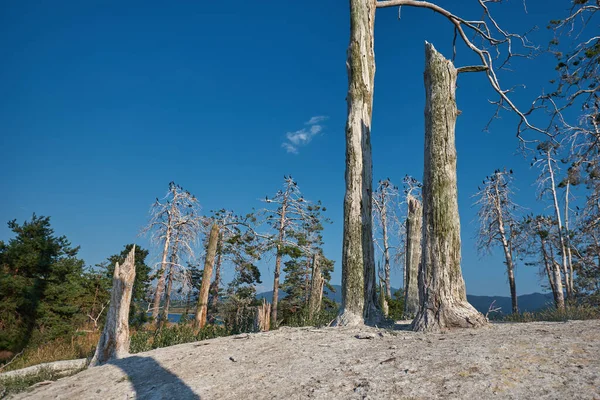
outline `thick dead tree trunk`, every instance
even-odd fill
[[[408,213],[406,227],[407,234],[406,239],[405,274],[406,274],[405,283],[405,308],[404,313],[408,316],[415,316],[419,308],[419,294],[418,277],[421,259],[422,226],[423,210],[421,203],[417,198],[409,195],[407,199],[408,205]]]
[[[209,236],[207,247],[205,262],[201,286],[198,299],[195,318],[195,328],[202,329],[206,324],[207,316],[208,296],[216,254],[219,235],[219,226],[213,223]]]
[[[321,269],[319,263],[318,255],[314,253],[313,257],[312,268],[312,275],[309,299],[309,320],[312,321],[315,316],[318,315],[321,310],[324,285],[325,280],[321,273]]]
[[[211,307],[216,308],[218,304],[219,300],[219,290],[221,278],[222,251],[223,241],[223,234],[221,234],[219,238],[217,249],[217,257],[215,267],[215,279],[211,285],[211,291],[213,294],[211,305]]]
[[[385,293],[388,298],[392,298],[391,287],[391,276],[390,254],[388,233],[387,224],[387,206],[384,198],[383,202],[383,206],[381,212],[381,218],[383,239],[384,255],[384,262],[385,284]],[[385,196],[385,192],[383,192],[383,196]],[[387,312],[383,314],[387,316]]]
[[[256,307],[256,312],[254,322],[254,332],[264,332],[269,331],[270,327],[270,320],[271,306],[264,298],[261,306]]]
[[[426,59],[425,78],[426,96],[425,119],[425,157],[423,191],[423,226],[422,265],[419,282],[420,298],[420,307],[412,326],[415,331],[437,331],[454,327],[477,327],[486,324],[486,318],[468,303],[460,265],[461,259],[460,224],[457,200],[457,185],[455,131],[457,112],[455,97],[457,70],[450,61],[445,59],[430,43],[425,44]]]
[[[117,359],[125,357],[129,354],[130,337],[129,334],[129,315],[130,305],[135,277],[135,244],[121,266],[117,261],[115,266],[110,304],[105,325],[95,352],[90,364],[90,367],[101,365],[112,359]]]
[[[346,158],[343,243],[342,264],[342,303],[340,314],[335,321],[335,325],[358,325],[375,320],[379,315],[376,297],[376,282],[374,252],[372,236],[372,159],[370,138],[375,69],[374,48],[374,25],[376,4],[376,0],[350,0],[350,41],[347,53],[347,64],[349,88],[347,97],[348,113],[346,128]]]

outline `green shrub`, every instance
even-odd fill
[[[223,326],[212,325],[208,325],[201,329],[196,333],[192,325],[180,324],[174,324],[165,326],[157,331],[139,331],[132,334],[131,339],[130,350],[131,354],[147,351],[158,348],[167,347],[179,344],[187,343],[230,335],[232,333]]]
[[[66,373],[58,373],[48,368],[41,368],[37,374],[19,377],[4,378],[0,378],[0,399],[4,398],[17,393],[25,391],[35,384],[44,381],[54,381],[60,378],[74,375],[80,372],[85,368]]]

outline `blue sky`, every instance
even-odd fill
[[[146,222],[151,202],[165,193],[171,180],[197,195],[205,211],[226,207],[243,214],[261,205],[259,199],[277,192],[285,174],[295,177],[307,199],[322,200],[333,222],[325,231],[325,254],[336,261],[333,283],[340,282],[347,75],[345,65],[349,28],[348,2],[337,1],[267,2],[57,1],[34,2],[6,0],[0,5],[0,170],[0,240],[12,237],[4,222],[15,218],[22,222],[34,213],[51,216],[54,229],[82,247],[80,254],[89,265],[96,264],[134,240],[149,247],[147,240],[136,236]],[[377,64],[372,137],[375,181],[388,177],[398,184],[406,173],[421,179],[423,167],[424,41],[430,41],[447,56],[451,56],[452,28],[446,20],[426,10],[404,8],[398,21],[398,9],[377,10],[375,47]],[[483,74],[464,74],[459,77],[458,106],[462,112],[457,125],[459,201],[463,243],[463,271],[469,294],[509,295],[501,257],[479,257],[474,244],[476,210],[471,207],[478,183],[497,168],[513,168],[519,192],[516,201],[531,210],[543,210],[531,186],[537,173],[517,150],[516,117],[504,112],[487,133],[482,131],[495,110],[487,101],[495,98]],[[541,26],[531,37],[543,47],[548,43],[547,21],[562,16],[569,5],[565,1],[529,0],[526,14],[520,0],[490,6],[504,29],[522,33],[537,24]],[[534,60],[514,60],[513,71],[499,73],[504,87],[525,83],[513,98],[524,109],[554,75],[554,58],[545,54]],[[536,268],[518,265],[516,276],[519,295],[541,290]],[[482,16],[476,1],[440,0],[439,4],[466,18],[478,19]],[[473,64],[475,59],[464,47],[459,45],[456,66]],[[272,280],[272,262],[261,266],[265,291]],[[401,271],[395,269],[392,286],[401,286]]]

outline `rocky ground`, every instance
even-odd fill
[[[120,399],[131,398],[154,399],[393,399],[489,399],[600,399],[600,321],[589,321],[521,323],[517,324],[501,323],[477,330],[457,330],[442,334],[424,334],[401,330],[389,330],[373,328],[285,328],[272,332],[215,339],[165,348],[139,354],[38,387],[14,398],[51,399]]]

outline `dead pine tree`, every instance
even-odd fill
[[[94,355],[90,363],[90,367],[98,366],[103,364],[110,360],[122,358],[129,354],[130,339],[129,332],[129,315],[130,305],[135,277],[135,244],[132,249],[122,264],[116,263],[113,276],[113,282],[110,303],[106,322]]]
[[[502,90],[493,66],[496,58],[487,48],[476,46],[469,36],[473,36],[487,46],[493,47],[497,50],[503,46],[507,49],[507,57],[500,64],[500,68],[508,62],[518,44],[529,52],[533,50],[524,37],[504,31],[491,16],[488,7],[489,1],[482,0],[478,2],[483,12],[483,18],[471,22],[456,15],[432,2],[413,0],[350,0],[350,40],[347,56],[348,81],[346,137],[346,168],[345,175],[346,189],[344,201],[344,224],[342,254],[342,304],[334,325],[357,325],[376,322],[381,316],[376,297],[376,276],[372,235],[372,173],[371,130],[375,67],[374,46],[375,8],[398,7],[413,7],[431,10],[447,19],[454,26],[454,38],[462,40],[481,62],[480,66],[462,67],[461,72],[484,71],[490,84],[500,98],[496,103],[497,107],[511,110],[519,116],[518,134],[527,128],[541,133],[545,132],[529,123],[526,115],[520,111],[508,97],[510,90]]]
[[[302,195],[295,180],[290,176],[284,176],[284,181],[283,190],[279,190],[272,198],[267,197],[263,200],[267,203],[275,205],[275,208],[267,209],[262,211],[266,216],[266,222],[276,231],[275,236],[272,240],[273,246],[276,252],[275,257],[275,266],[273,286],[273,295],[271,309],[271,322],[277,325],[277,318],[282,260],[285,254],[286,248],[299,246],[290,237],[290,233],[300,232],[303,224],[309,220],[310,216],[307,208],[309,204]]]
[[[308,307],[309,311],[309,320],[312,321],[316,315],[318,315],[321,310],[322,306],[322,302],[325,279],[321,273],[321,268],[319,262],[319,255],[315,253],[312,259],[312,273]]]
[[[158,279],[152,302],[152,318],[159,323],[160,307],[167,279],[168,258],[172,253],[176,236],[178,240],[178,251],[186,250],[188,254],[193,255],[193,246],[197,239],[200,231],[201,224],[200,206],[196,197],[171,181],[168,193],[162,201],[157,198],[150,211],[151,217],[147,226],[143,229],[141,233],[150,233],[152,242],[162,245],[162,259],[158,266],[156,275]]]
[[[423,198],[423,226],[422,265],[419,277],[420,307],[411,327],[416,331],[437,331],[454,327],[477,327],[486,324],[486,318],[469,304],[466,297],[466,291],[461,269],[461,253],[460,222],[458,210],[457,193],[455,126],[457,111],[455,96],[457,69],[427,42],[425,48],[426,59],[425,78],[426,95],[425,118],[425,158],[422,194]]]
[[[373,230],[374,234],[377,230],[381,230],[381,240],[374,238],[375,243],[383,254],[384,258],[384,273],[385,295],[388,299],[392,297],[391,288],[391,257],[390,252],[392,247],[390,243],[392,238],[390,238],[391,232],[390,223],[396,219],[396,216],[391,214],[395,213],[398,203],[398,188],[388,179],[379,182],[376,190],[373,195],[372,199],[374,224],[377,229]]]
[[[406,196],[407,210],[406,226],[405,265],[404,291],[405,297],[405,305],[404,314],[407,316],[415,316],[419,308],[419,291],[418,280],[421,258],[423,207],[420,198],[421,183],[412,177],[406,176],[404,181],[406,186],[405,192]]]
[[[489,253],[494,245],[498,244],[502,246],[510,289],[513,313],[518,313],[518,304],[514,271],[515,267],[515,253],[519,247],[519,229],[515,213],[519,208],[512,200],[512,170],[507,171],[506,169],[495,171],[482,182],[482,186],[474,196],[477,200],[474,204],[479,206],[478,216],[479,222],[479,229],[477,243],[480,252]]]
[[[208,299],[211,278],[216,255],[219,236],[219,227],[217,223],[213,223],[211,227],[210,233],[208,238],[202,282],[199,294],[194,323],[197,329],[201,329],[205,326],[207,317]]]

